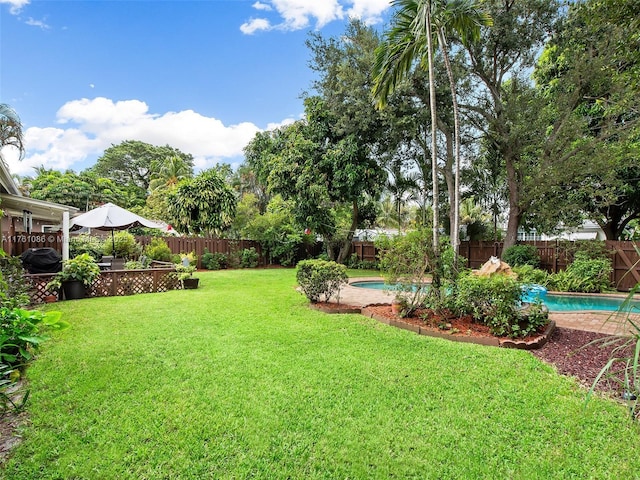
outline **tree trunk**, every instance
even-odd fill
[[[509,152],[504,152],[507,175],[507,179],[509,194],[509,210],[507,228],[506,234],[504,240],[502,254],[511,246],[515,245],[517,241],[517,232],[521,221],[522,213],[520,206],[520,197],[517,178],[517,174],[514,163],[514,159],[509,154]]]
[[[340,251],[337,259],[337,263],[344,263],[351,254],[352,242],[355,231],[357,227],[358,221],[358,216],[359,212],[357,202],[355,199],[352,206],[352,221],[350,229]]]
[[[428,58],[428,71],[430,100],[431,122],[431,131],[432,143],[431,147],[433,204],[433,246],[435,258],[439,260],[439,231],[438,180],[437,155],[437,117],[436,102],[435,79],[433,52],[432,23],[431,12],[431,2],[427,2],[427,18],[426,27]],[[434,271],[434,276],[433,280],[434,286],[438,287],[439,279]]]
[[[455,163],[453,202],[451,204],[451,208],[452,212],[449,217],[453,219],[450,226],[451,236],[451,244],[454,251],[455,261],[457,264],[457,258],[459,241],[460,205],[460,140],[459,117],[456,86],[449,58],[445,35],[442,29],[439,29],[438,34],[450,86],[454,119]]]

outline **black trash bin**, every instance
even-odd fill
[[[48,248],[31,248],[22,253],[20,257],[24,268],[31,274],[44,273],[56,273],[62,270],[62,257],[55,249],[46,247]]]

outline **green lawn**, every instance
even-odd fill
[[[73,326],[48,342],[28,372],[32,394],[28,408],[31,424],[22,432],[24,440],[0,474],[9,479],[266,479],[545,478],[638,478],[640,470],[640,431],[628,419],[624,407],[599,397],[584,407],[585,391],[526,352],[457,343],[412,334],[357,315],[328,315],[308,309],[306,299],[294,290],[294,269],[225,271],[202,273],[199,290],[64,302],[54,305]]]

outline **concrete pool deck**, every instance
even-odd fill
[[[624,317],[617,317],[615,312],[590,311],[572,312],[550,312],[549,318],[555,321],[558,327],[594,332],[610,335],[617,334],[625,334]],[[343,287],[340,292],[339,303],[357,307],[361,307],[372,304],[390,304],[393,299],[394,295],[388,291],[362,288],[350,285],[351,283],[363,281],[382,281],[383,278],[371,277],[353,278],[349,279],[350,284]],[[640,321],[640,315],[632,315],[636,320]],[[337,299],[332,297],[331,302],[337,303]]]

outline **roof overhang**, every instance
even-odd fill
[[[69,212],[70,216],[79,211],[79,209],[75,207],[64,205],[12,194],[0,193],[0,209],[4,211],[5,215],[22,216],[24,210],[30,211],[34,219],[43,220],[50,220],[60,222],[64,212]]]

